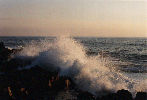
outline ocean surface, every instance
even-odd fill
[[[136,81],[140,82],[144,80],[147,80],[147,38],[106,38],[88,37],[76,37],[72,39],[78,43],[78,44],[82,45],[82,48],[84,48],[84,52],[86,53],[86,56],[91,57],[100,56],[98,57],[104,61],[101,62],[106,62],[105,66],[115,66],[115,69],[124,76]],[[47,43],[43,43],[43,47],[39,47],[41,48],[45,48],[49,43],[53,43],[56,39],[55,37],[0,37],[0,41],[4,42],[5,46],[9,48],[23,48],[28,47],[29,44],[30,45],[34,44],[37,45],[43,42],[43,41],[47,41]],[[59,43],[58,44],[62,46],[65,46],[65,50],[64,52],[69,49],[73,53],[69,52],[66,52],[71,54],[70,55],[69,60],[74,59],[76,59],[71,57],[73,54],[73,56],[77,56],[81,55],[80,51],[75,47],[72,47],[73,44],[71,43],[67,40],[61,39]],[[30,49],[31,48],[33,48],[35,46],[29,46]],[[64,60],[68,59],[68,57],[64,57]],[[51,55],[57,58],[59,55],[57,57],[55,56],[57,55]],[[100,61],[102,60],[99,60],[100,64],[101,63]],[[63,41],[65,42],[63,43],[61,43]],[[146,91],[146,87],[145,85],[145,89]],[[49,53],[46,54],[50,54],[50,51]],[[145,83],[146,81],[142,82]],[[27,49],[28,51],[30,50],[28,49]],[[43,55],[43,53],[40,54]],[[95,60],[94,60],[95,62],[97,61]],[[88,64],[85,65],[88,66]],[[81,62],[83,61],[78,61]]]

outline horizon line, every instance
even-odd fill
[[[101,37],[103,36],[66,36],[68,37],[81,38],[85,37],[86,38],[147,38],[147,37],[124,37],[126,36],[122,37],[124,36],[120,37],[122,36],[118,37],[119,36],[113,37],[108,37],[110,36],[106,37],[108,36]],[[0,36],[1,37],[59,37],[57,36],[15,36],[11,35],[13,36]]]

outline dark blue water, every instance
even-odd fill
[[[89,56],[99,55],[99,54],[103,53],[104,56],[112,58],[116,63],[116,67],[117,66],[123,71],[128,72],[139,73],[139,72],[143,73],[147,73],[147,38],[106,38],[86,37],[76,37],[75,40],[81,42],[79,43],[83,44]],[[44,40],[46,39],[52,42],[54,41],[55,37],[0,37],[0,41],[3,41],[6,46],[12,48],[19,48],[24,46],[32,42],[33,41],[38,42],[38,43],[42,41],[40,40]]]

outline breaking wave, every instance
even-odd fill
[[[24,48],[17,56],[26,59],[32,60],[32,64],[24,68],[28,69],[36,65],[38,65],[46,69],[51,71],[58,70],[60,75],[63,76],[69,76],[76,83],[79,88],[92,93],[102,95],[99,93],[103,93],[100,91],[108,91],[115,92],[118,90],[122,89],[126,89],[134,93],[138,91],[147,91],[147,80],[140,82],[127,77],[120,72],[115,70],[115,66],[109,65],[109,60],[105,60],[100,56],[87,56],[85,50],[85,49],[80,43],[69,37],[57,37],[52,43],[47,40],[43,40],[38,44],[34,42],[33,42],[25,47]]]

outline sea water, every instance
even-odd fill
[[[57,70],[55,69],[60,69],[60,75],[66,75],[72,78],[75,82],[81,89],[86,90],[94,94],[100,91],[106,90],[115,91],[122,89],[127,89],[133,93],[140,91],[147,91],[147,38],[108,38],[86,37],[73,37],[75,38],[67,37],[0,37],[0,41],[3,41],[7,47],[12,48],[24,48],[20,53],[15,56],[26,59],[30,59],[33,58],[31,65],[26,66],[26,68],[30,68],[35,65],[40,65],[48,70],[52,69]],[[49,65],[54,65],[50,68]]]

